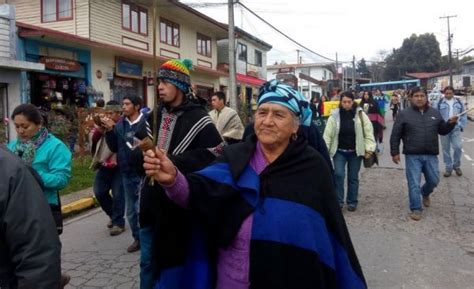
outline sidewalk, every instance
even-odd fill
[[[66,218],[74,215],[85,210],[95,207],[96,203],[92,187],[87,189],[76,192],[71,193],[60,197],[61,198],[62,210],[63,217]]]

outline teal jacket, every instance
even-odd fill
[[[70,151],[64,143],[53,135],[49,133],[45,141],[37,150],[32,165],[35,170],[40,176],[43,182],[45,195],[49,204],[55,205],[59,204],[57,196],[57,192],[68,185],[71,175],[71,164],[72,156]],[[18,140],[14,140],[8,144],[8,149],[13,151]]]
[[[375,152],[376,148],[376,143],[374,137],[373,128],[371,122],[367,116],[360,107],[357,107],[355,119],[356,151],[357,156],[364,156],[366,151],[369,152]],[[324,133],[323,137],[325,141],[329,151],[330,156],[332,157],[336,154],[338,147],[338,139],[340,126],[340,122],[339,109],[335,109],[332,113],[327,122]]]

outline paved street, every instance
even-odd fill
[[[417,223],[408,219],[408,200],[403,159],[401,165],[394,165],[390,160],[388,142],[392,125],[391,114],[388,118],[385,134],[385,150],[379,167],[362,171],[359,204],[358,209],[355,213],[344,212],[357,252],[370,288],[443,289],[465,289],[474,288],[474,192],[472,188],[474,184],[474,141],[468,141],[474,138],[474,122],[469,122],[465,133],[464,151],[472,160],[463,155],[462,165],[464,176],[441,177],[441,181],[432,198],[432,206],[423,212],[423,219]],[[63,267],[72,277],[70,288],[138,288],[139,253],[127,254],[126,248],[132,240],[128,230],[122,235],[115,237],[109,236],[106,228],[107,218],[99,208],[67,222],[63,236]],[[441,160],[439,169],[442,173],[444,167]]]
[[[113,237],[109,236],[106,226],[108,220],[105,214],[99,209],[95,209],[66,222],[64,232],[61,238],[63,244],[62,255],[62,266],[64,271],[71,275],[71,283],[65,288],[111,288],[124,289],[139,288],[138,280],[139,270],[139,252],[131,254],[126,252],[126,248],[133,241],[129,230],[118,236]]]

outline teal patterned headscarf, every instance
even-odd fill
[[[32,164],[35,157],[36,151],[44,142],[48,135],[48,130],[43,127],[29,140],[23,140],[18,137],[16,145],[14,149],[14,153],[16,154],[28,164]]]
[[[309,103],[303,95],[298,91],[294,89],[290,86],[286,84],[278,82],[277,80],[272,80],[262,84],[264,85],[260,88],[259,95],[257,101],[258,106],[267,102],[279,104],[286,107],[296,115],[300,120],[300,124],[309,127],[311,122],[312,112],[310,108]]]

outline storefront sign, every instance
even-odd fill
[[[73,72],[78,71],[82,68],[79,62],[72,60],[54,57],[40,57],[39,62],[45,64],[46,69],[61,71],[71,71]]]
[[[130,79],[119,78],[115,78],[114,81],[114,86],[119,87],[129,87],[133,88],[134,86],[134,81]]]
[[[293,67],[287,67],[285,68],[280,68],[278,69],[278,73],[293,73],[295,71]]]
[[[137,61],[125,59],[123,58],[117,57],[116,60],[116,75],[123,77],[138,79],[142,79],[142,63],[141,61]]]

